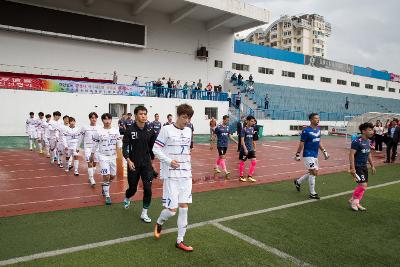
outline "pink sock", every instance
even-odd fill
[[[216,163],[216,168],[218,168],[219,167],[221,163],[221,160],[218,156]]]
[[[364,187],[360,185],[358,185],[355,189],[353,193],[352,199],[353,197],[353,199],[357,199],[359,200],[362,196],[364,192],[362,191],[365,191]]]
[[[254,170],[255,172],[256,160],[255,160],[251,161],[251,162],[249,170],[249,176],[253,176]]]
[[[360,190],[359,201],[361,201],[365,192],[366,188],[367,187],[361,186],[362,188],[361,192]]]
[[[244,175],[245,162],[244,161],[240,161],[239,166],[239,175],[242,176]]]
[[[226,172],[226,168],[225,159],[220,159],[220,165],[224,172],[225,170]]]

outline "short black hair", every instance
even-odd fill
[[[34,115],[34,112],[30,112],[29,115]]]
[[[255,120],[255,117],[251,115],[248,115],[246,118],[247,121],[249,121],[253,119]]]
[[[229,115],[224,115],[223,118],[224,121],[226,119],[229,118]]]
[[[364,122],[366,123],[362,123],[359,127],[360,132],[363,133],[361,132],[369,128],[373,129],[374,127],[374,125],[373,124],[369,122]]]
[[[66,118],[70,118],[68,117],[70,116],[66,115],[64,117],[63,115],[63,120]]]
[[[394,118],[393,121],[395,121],[397,123],[400,121],[396,118]]]
[[[53,116],[61,116],[61,112],[57,111],[55,111],[54,113],[53,111]]]
[[[127,113],[128,116],[132,116],[132,113]]]
[[[44,113],[43,112],[39,112],[38,115],[39,116],[44,116]]]
[[[103,115],[102,113],[101,119],[103,120],[108,119],[112,119],[112,115],[109,113],[104,113]]]
[[[309,119],[310,120],[315,116],[320,115],[317,113],[311,113],[311,115],[310,113],[308,117]]]
[[[153,116],[158,116],[160,114],[157,113]]]
[[[137,115],[139,111],[145,111],[147,115],[148,110],[147,112],[147,108],[141,105],[142,106],[137,106],[134,110],[134,114]]]
[[[95,112],[90,112],[88,116],[89,116],[89,119],[93,117],[94,115],[97,119],[98,118],[98,114]]]
[[[51,115],[50,114],[46,114],[45,118],[46,117],[47,118],[51,118]]]
[[[174,116],[172,114],[168,114],[167,117],[168,118]]]
[[[71,117],[69,117],[69,121],[72,122],[70,121],[75,121],[75,118]]]

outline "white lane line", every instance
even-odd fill
[[[136,235],[105,241],[99,242],[83,245],[62,249],[39,253],[15,258],[11,258],[6,260],[0,261],[0,266],[17,263],[24,262],[55,256],[96,248],[111,245],[122,243],[130,241],[142,239],[153,236],[152,232],[147,233]],[[212,220],[196,223],[188,226],[189,229],[197,228],[203,226],[218,223],[224,222],[230,220],[238,219],[255,215],[262,214],[293,207],[299,206],[310,203],[314,202],[318,202],[329,199],[349,194],[353,192],[352,190],[338,193],[322,197],[320,200],[313,200],[311,199],[282,205],[265,209],[234,215]],[[367,190],[383,187],[400,183],[400,179],[395,181],[389,182],[373,186],[370,186]],[[177,228],[170,228],[163,230],[163,233],[168,233],[177,232]]]
[[[285,150],[294,150],[291,148],[281,146],[277,146],[271,145],[262,144],[262,146],[267,147],[280,148],[278,149]]]
[[[268,252],[293,263],[298,266],[313,266],[292,256],[288,254],[273,247],[267,245],[259,241],[241,233],[234,230],[221,224],[217,223],[213,223],[213,225],[219,229],[232,235],[250,244],[258,247],[262,249],[267,252]]]

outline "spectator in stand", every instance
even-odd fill
[[[162,88],[163,84],[160,78],[155,82],[154,86],[156,91],[157,97],[160,97],[162,94]]]
[[[241,94],[239,90],[236,96],[236,108],[240,108],[241,102]]]
[[[231,78],[230,82],[235,84],[237,82],[237,78],[236,73],[233,73],[231,77]]]
[[[125,121],[127,117],[127,114],[125,113],[123,113],[121,117],[118,121],[119,133],[122,135],[124,135],[125,131]]]
[[[165,97],[167,98],[170,97],[172,88],[173,86],[173,82],[169,76],[169,78],[167,82],[167,88]]]
[[[182,88],[183,99],[187,99],[188,92],[189,88],[188,82],[185,82],[185,83]]]
[[[213,87],[211,83],[209,82],[206,87],[207,95],[207,99],[210,100],[212,99],[212,93]]]
[[[113,84],[117,84],[118,80],[117,72],[115,70],[113,73]]]
[[[197,88],[198,90],[202,90],[203,85],[202,84],[201,80],[200,78],[197,84]]]
[[[264,100],[264,109],[269,109],[269,101],[270,101],[268,93],[266,93]]]
[[[134,81],[132,83],[133,86],[139,86],[140,84],[138,80],[138,77],[135,77]]]
[[[172,114],[168,114],[167,117],[167,122],[163,124],[163,126],[170,125],[171,125],[175,122],[173,122],[173,118]]]
[[[254,83],[253,77],[251,73],[248,80],[250,86],[251,84],[251,87]]]
[[[379,120],[377,120],[374,129],[375,147],[376,152],[382,152],[383,134],[384,128],[381,121]]]
[[[232,97],[232,93],[230,89],[229,89],[227,93],[227,100],[229,104],[229,107],[231,107]]]
[[[191,99],[195,99],[196,97],[196,90],[195,92],[196,88],[196,84],[195,81],[193,81],[191,86],[190,87],[191,95]]]
[[[175,87],[175,97],[178,96],[182,94],[182,89],[183,87],[180,81],[181,80],[177,80]]]
[[[239,72],[238,79],[238,84],[237,82],[238,86],[244,85],[243,84],[243,77]]]
[[[388,130],[387,137],[387,157],[385,163],[394,163],[397,153],[397,147],[399,142],[400,132],[400,128],[398,125],[399,120],[396,118],[391,122],[391,126]]]
[[[254,93],[254,88],[252,84],[249,84],[247,87],[247,92],[251,94]]]
[[[348,110],[349,108],[349,102],[348,97],[346,97],[345,104],[345,109]]]

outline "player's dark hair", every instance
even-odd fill
[[[179,116],[183,115],[187,115],[190,119],[193,116],[194,112],[193,107],[187,104],[182,104],[177,107],[177,115]]]
[[[112,115],[109,113],[104,113],[103,115],[102,113],[101,119],[103,120],[108,119],[112,119]]]
[[[70,116],[66,115],[64,117],[63,115],[63,120],[66,118],[70,118],[68,117]]]
[[[137,115],[139,111],[145,111],[147,115],[147,111],[148,112],[146,107],[142,106],[137,106],[134,110],[134,114]]]
[[[51,118],[51,115],[50,114],[46,114],[45,118],[46,117],[47,118]]]
[[[93,117],[94,115],[97,119],[98,118],[98,114],[96,112],[92,112],[90,113],[89,114],[89,119]]]
[[[72,122],[70,121],[75,121],[75,118],[71,117],[69,117],[69,121]]]
[[[30,112],[29,115],[34,115],[34,112]]]
[[[374,128],[373,124],[368,122],[361,124],[359,127],[360,132],[363,133],[361,132],[369,128],[372,129]]]
[[[396,118],[394,118],[393,121],[395,121],[397,123],[400,121]]]
[[[38,115],[39,116],[44,116],[44,113],[43,112],[39,112]]]
[[[172,117],[172,114],[168,114],[167,117],[167,118]]]
[[[160,114],[157,113],[153,116],[158,116]]]
[[[128,116],[132,116],[132,113],[127,113]]]
[[[309,119],[310,120],[315,116],[320,115],[317,113],[311,113],[311,115],[310,113],[308,117]]]
[[[246,118],[247,121],[253,120],[254,119],[255,121],[255,117],[251,115],[248,115]]]
[[[226,119],[230,117],[228,115],[224,115],[223,118],[224,121]]]
[[[54,113],[53,111],[53,116],[61,116],[61,112],[57,111],[55,111]]]

